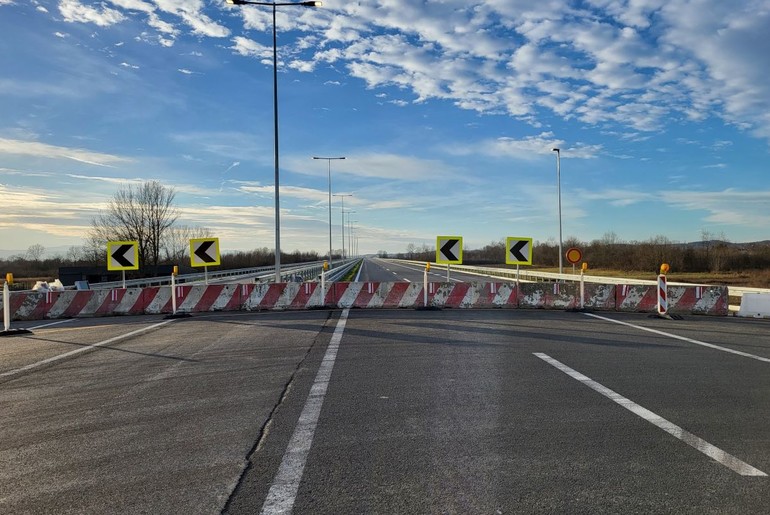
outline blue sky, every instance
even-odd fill
[[[661,235],[675,241],[698,241],[704,233],[738,242],[770,239],[770,180],[767,167],[770,136],[770,3],[766,0],[483,0],[326,0],[322,8],[283,7],[278,14],[282,250],[328,250],[327,163],[311,156],[347,156],[346,161],[332,161],[332,191],[354,195],[345,199],[362,252],[403,251],[409,243],[435,245],[435,235],[462,235],[467,249],[512,236],[558,241],[555,147],[560,147],[563,235],[589,242],[611,232],[627,242]],[[38,243],[50,249],[80,245],[92,219],[121,185],[155,179],[176,189],[182,224],[209,228],[224,251],[274,246],[272,66],[271,9],[203,0],[0,0],[0,251],[21,250]],[[337,198],[333,207],[333,247],[340,248],[340,206]]]

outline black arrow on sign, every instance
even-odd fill
[[[122,267],[130,267],[135,265],[125,256],[129,251],[133,251],[134,245],[130,244],[123,244],[115,251],[113,253],[111,257]]]
[[[450,239],[442,246],[440,250],[443,255],[447,258],[447,261],[457,261],[458,259],[452,252],[452,248],[460,241],[456,239]]]
[[[215,242],[211,240],[200,243],[202,244],[194,251],[195,255],[199,257],[202,262],[207,263],[211,263],[216,262],[215,257],[210,256],[207,252],[208,250]]]
[[[527,246],[528,242],[525,240],[521,240],[516,242],[510,251],[516,261],[528,261],[528,257],[521,253],[522,249]]]

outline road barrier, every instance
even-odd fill
[[[177,312],[186,313],[220,311],[296,310],[318,308],[507,308],[536,309],[581,309],[581,297],[579,283],[523,283],[497,282],[457,283],[428,283],[427,292],[421,283],[391,282],[373,282],[331,283],[323,296],[319,282],[304,283],[199,285],[179,285],[175,287]],[[122,289],[51,292],[15,292],[11,294],[9,310],[12,320],[33,320],[116,315],[169,314],[174,310],[171,287],[147,287]],[[585,284],[582,307],[593,310],[653,313],[657,311],[657,285]],[[668,313],[681,314],[728,315],[728,287],[680,286],[668,285]]]

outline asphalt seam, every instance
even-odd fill
[[[287,382],[285,384],[277,402],[273,406],[266,420],[260,428],[255,442],[246,454],[245,461],[246,463],[240,475],[233,486],[220,513],[224,514],[228,513],[233,501],[240,492],[241,488],[246,477],[253,466],[252,458],[262,449],[268,436],[276,414],[285,401],[295,381],[297,374],[303,366],[307,360],[309,355],[316,346],[319,340],[329,327],[329,323],[332,318],[332,311],[329,311],[321,331],[316,336],[303,357],[296,366]]]

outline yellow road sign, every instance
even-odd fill
[[[139,270],[138,248],[139,241],[113,241],[107,243],[107,268],[111,271]]]
[[[190,250],[191,266],[195,267],[206,266],[215,266],[220,265],[219,238],[196,238],[190,240]]]
[[[437,236],[436,253],[436,263],[443,264],[462,264],[463,248],[463,238],[460,236]]]
[[[532,243],[533,239],[525,237],[506,237],[506,264],[528,265],[532,265]]]

